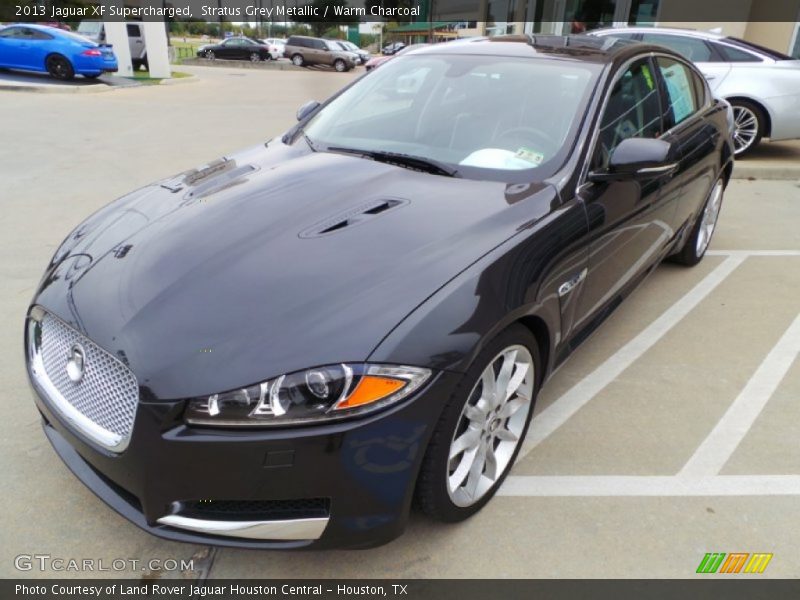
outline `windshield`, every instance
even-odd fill
[[[599,66],[526,58],[462,55],[414,55],[396,58],[357,82],[321,110],[305,125],[304,133],[314,148],[320,151],[342,149],[398,153],[426,159],[449,166],[461,176],[509,181],[511,172],[523,173],[536,168],[537,174],[555,170],[564,160],[580,123]]]
[[[81,21],[77,30],[78,33],[87,34],[95,34],[100,31],[102,26],[102,22],[98,21]]]

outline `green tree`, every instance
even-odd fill
[[[357,23],[357,20],[350,16],[340,15],[338,16],[334,13],[337,7],[344,8],[348,6],[347,0],[313,0],[309,6],[316,8],[317,20],[308,20],[308,17],[302,16],[298,16],[293,18],[295,22],[306,24],[311,30],[312,35],[318,37],[322,37],[326,31],[330,29],[332,25],[348,25]]]

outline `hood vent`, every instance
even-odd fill
[[[347,211],[305,230],[298,235],[302,238],[314,238],[332,234],[368,221],[408,203],[405,199],[390,198],[386,199],[375,200]]]

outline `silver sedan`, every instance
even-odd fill
[[[706,77],[714,94],[729,101],[733,110],[735,129],[734,133],[735,153],[740,156],[751,150],[765,137],[774,141],[800,138],[800,61],[778,52],[735,38],[713,33],[680,29],[645,27],[627,27],[591,31],[589,35],[615,37],[662,45],[678,52],[696,64]]]

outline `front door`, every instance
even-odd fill
[[[672,238],[677,199],[668,174],[645,181],[618,181],[583,184],[579,191],[586,208],[590,230],[590,248],[587,276],[576,313],[575,331],[578,335],[591,329],[616,307],[627,284],[634,282],[661,258],[666,245]],[[663,110],[654,66],[650,58],[641,58],[626,67],[612,86],[600,122],[590,168],[597,171],[607,168],[612,153],[622,140],[631,137],[660,138],[664,132]]]

